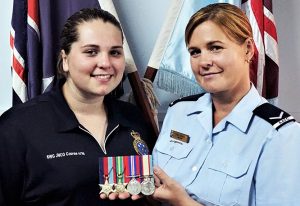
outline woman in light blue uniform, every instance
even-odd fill
[[[186,28],[185,39],[190,56],[190,60],[193,72],[197,81],[207,92],[206,94],[196,95],[180,99],[170,104],[160,135],[153,152],[155,164],[159,166],[154,169],[156,177],[156,190],[153,196],[167,205],[179,206],[208,205],[278,206],[289,205],[300,205],[300,145],[300,127],[293,117],[282,110],[268,103],[258,92],[250,80],[249,69],[254,52],[254,46],[251,27],[247,18],[238,7],[228,4],[213,4],[202,9],[192,16]]]

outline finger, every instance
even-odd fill
[[[117,193],[113,192],[115,193],[110,193],[108,198],[111,200],[119,199],[118,198],[118,193]]]
[[[101,199],[107,199],[107,196],[103,193],[101,193],[100,196]]]
[[[141,195],[132,195],[131,198],[133,200],[137,200],[143,198],[143,196]]]
[[[170,178],[160,167],[156,166],[155,166],[153,170],[153,171],[156,176],[160,181],[161,182],[164,184],[164,183],[168,182]]]
[[[119,199],[128,199],[130,196],[131,195],[127,192],[122,192],[124,193],[119,193]]]
[[[161,186],[161,182],[159,178],[154,174],[154,181],[155,187],[160,187]]]

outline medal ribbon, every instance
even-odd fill
[[[129,178],[130,174],[130,168],[131,170],[130,164],[130,160],[129,156],[123,156],[123,163],[125,171],[124,173],[125,179],[125,181],[123,182],[128,183],[130,180],[130,176]]]
[[[130,175],[132,179],[134,176],[136,176],[136,165],[135,158],[132,154],[130,157]]]
[[[144,176],[148,176],[153,175],[152,156],[150,155],[144,155],[142,156],[143,164],[143,174]]]
[[[104,184],[105,180],[104,175],[104,169],[103,158],[100,157],[99,160],[99,184]]]
[[[148,155],[149,157],[149,162],[150,172],[150,176],[153,176],[153,160],[152,155]]]
[[[113,179],[114,177],[110,175],[111,172],[113,168],[113,157],[100,157],[99,160],[99,184],[104,184],[107,177],[108,177],[109,182],[114,182]]]
[[[135,155],[134,158],[135,158],[136,170],[136,176],[138,176],[137,179],[137,181],[141,182],[141,176],[143,175],[143,171],[141,170],[142,166],[140,159],[140,155]]]
[[[107,175],[109,178],[109,183],[114,183],[114,175],[110,175],[111,172],[113,168],[113,157],[107,157],[107,169],[109,172],[108,171]]]
[[[117,181],[115,182],[120,183],[124,183],[124,173],[123,160],[123,156],[118,156],[114,159],[116,159],[116,167]]]

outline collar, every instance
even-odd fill
[[[238,128],[243,132],[245,133],[248,128],[249,125],[253,115],[253,111],[256,107],[267,101],[262,97],[261,97],[253,84],[251,82],[251,87],[247,94],[245,95],[233,109],[228,116],[224,118],[225,122],[229,122]]]
[[[194,105],[190,107],[187,111],[187,117],[195,114],[199,114],[198,119],[203,125],[207,132],[211,131],[213,129],[213,133],[219,132],[225,128],[227,122],[229,122],[238,128],[243,132],[246,132],[252,118],[253,114],[253,110],[258,106],[265,102],[267,102],[264,98],[260,96],[254,85],[251,82],[251,87],[247,94],[243,97],[240,101],[228,115],[214,128],[212,128],[212,103],[211,95],[208,93],[204,95],[197,100]]]

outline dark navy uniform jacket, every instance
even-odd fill
[[[140,133],[141,137],[147,144],[151,152],[154,138],[137,108],[131,104],[108,97],[104,100],[108,113],[108,126],[106,136],[106,141],[104,152],[97,142],[80,124],[64,99],[61,88],[57,87],[52,91],[25,103],[12,108],[3,114],[0,118],[0,200],[1,206],[61,206],[128,205],[143,205],[141,201],[121,200],[113,201],[99,200],[99,179],[98,158],[104,156],[137,155],[133,143],[134,138],[129,134],[133,130]]]

